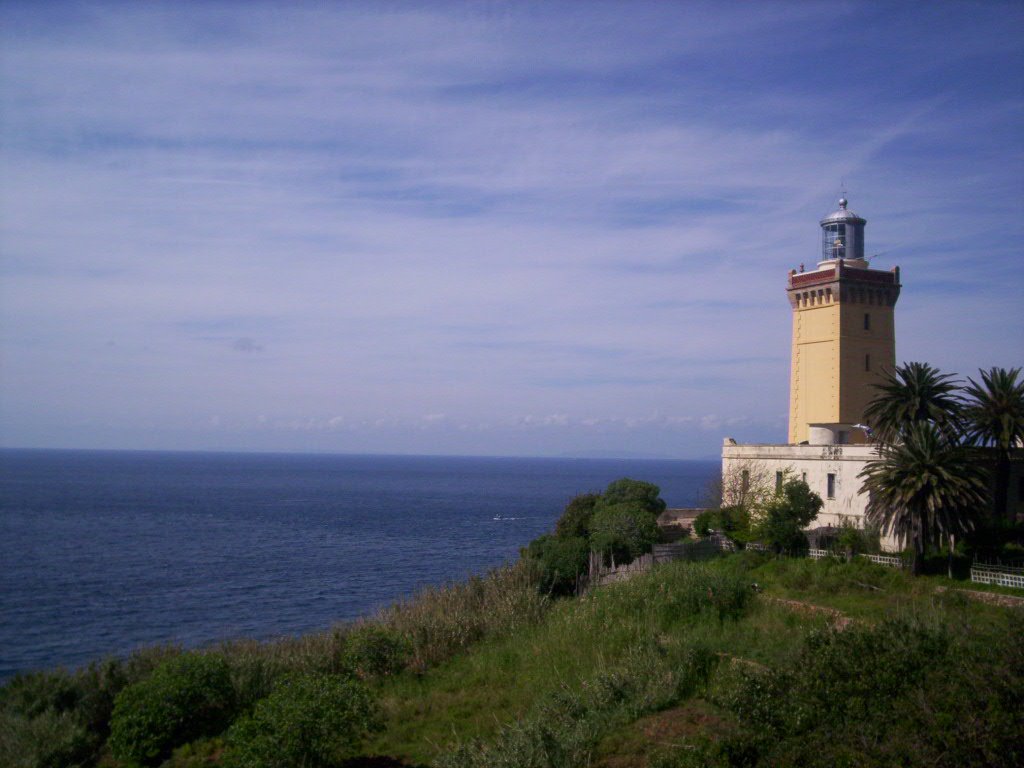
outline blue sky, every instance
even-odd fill
[[[1024,8],[1020,3],[348,3],[24,3],[5,1],[0,10],[0,443],[8,446],[482,454],[715,456],[723,436],[762,441],[785,440],[790,328],[785,272],[817,258],[818,220],[832,210],[844,183],[853,209],[868,220],[865,240],[879,267],[901,266],[904,288],[897,310],[898,356],[961,374],[1024,363]]]

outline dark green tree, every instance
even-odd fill
[[[587,539],[582,537],[564,537],[545,535],[533,540],[526,549],[526,558],[537,570],[538,588],[543,594],[562,595],[570,595],[575,592],[578,576],[588,570],[590,546]]]
[[[823,502],[819,495],[811,490],[805,481],[795,478],[789,478],[776,493],[765,502],[758,511],[752,533],[753,537],[771,548],[775,553],[800,554],[807,553],[808,541],[803,529],[815,519],[823,506]]]
[[[1021,368],[1008,369],[992,367],[989,371],[979,371],[982,380],[981,384],[969,378],[965,392],[967,397],[964,413],[968,438],[979,444],[994,447],[996,454],[995,483],[995,508],[997,520],[1003,521],[1009,519],[1008,504],[1011,457],[1013,450],[1024,442],[1024,380],[1019,380]]]
[[[328,768],[360,754],[359,748],[368,734],[381,729],[381,717],[372,693],[365,685],[351,678],[319,674],[285,679],[269,696],[257,703],[252,713],[239,719],[227,733],[227,747],[221,764],[228,768]]]
[[[751,540],[750,515],[745,505],[733,505],[714,509],[705,510],[694,519],[694,532],[702,538],[714,532],[722,534],[741,549]]]
[[[601,498],[601,494],[593,493],[587,493],[575,496],[566,506],[562,515],[556,523],[555,535],[561,538],[570,538],[577,537],[588,538],[590,533],[590,522],[596,505]]]
[[[865,419],[875,432],[877,440],[884,443],[893,443],[900,440],[904,431],[912,424],[923,422],[935,423],[949,437],[959,434],[962,402],[958,394],[958,386],[954,376],[943,373],[926,363],[910,362],[897,367],[895,373],[885,373],[883,384],[875,385],[878,394],[867,407],[864,413]]]
[[[640,501],[631,501],[599,507],[592,518],[590,545],[592,549],[612,558],[616,563],[626,563],[650,551],[658,536],[658,528],[655,515]]]
[[[626,503],[639,503],[656,517],[666,509],[666,502],[660,498],[660,487],[652,483],[625,478],[621,478],[609,484],[597,505],[599,507],[606,507]]]
[[[903,429],[901,442],[880,444],[880,459],[868,463],[860,474],[869,497],[866,511],[868,521],[886,534],[893,533],[903,544],[911,546],[913,553],[912,570],[915,575],[920,574],[925,547],[949,544],[952,552],[953,537],[961,536],[974,529],[980,511],[986,503],[986,484],[984,471],[970,459],[966,448],[952,439],[938,426],[928,421],[918,421]]]

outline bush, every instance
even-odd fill
[[[829,548],[834,552],[841,555],[876,554],[881,552],[879,530],[873,527],[863,528],[858,527],[845,518],[841,523],[840,531]]]
[[[622,478],[609,484],[597,504],[598,508],[614,506],[625,503],[637,503],[656,517],[666,509],[666,502],[660,498],[660,488],[656,485],[648,482],[633,480],[629,478]]]
[[[574,594],[579,574],[587,572],[589,556],[589,546],[587,541],[580,537],[560,537],[545,535],[533,540],[526,550],[526,557],[537,566],[538,589],[544,594],[561,595]]]
[[[410,659],[410,643],[397,632],[376,624],[365,623],[356,627],[348,634],[344,656],[344,665],[359,677],[364,678],[394,674],[401,671]]]
[[[724,507],[717,509],[706,510],[698,515],[694,522],[694,531],[701,537],[706,537],[715,531],[722,534],[741,547],[750,540],[750,516],[745,507],[737,505]]]
[[[568,503],[562,515],[556,523],[555,530],[555,536],[562,538],[588,538],[590,534],[590,526],[595,506],[601,498],[600,494],[589,493],[576,496]]]
[[[109,745],[114,756],[119,759],[144,765],[155,765],[168,757],[174,748],[200,737],[219,733],[227,726],[234,712],[235,698],[227,663],[220,657],[197,654],[187,654],[161,664],[149,677],[126,688],[117,695],[112,712]]]
[[[596,551],[609,555],[617,562],[622,563],[629,562],[651,550],[659,535],[656,518],[643,504],[636,502],[625,502],[608,506],[602,506],[597,509],[592,520],[591,547]]]
[[[1018,715],[1024,699],[1024,653],[1017,638],[1024,629],[1020,616],[1009,616],[1009,624],[971,649],[940,628],[907,620],[887,620],[876,626],[852,626],[844,630],[812,631],[798,657],[777,670],[733,665],[720,674],[712,687],[710,699],[734,715],[740,727],[715,744],[705,743],[662,763],[667,766],[884,765],[957,767],[1020,763],[1024,756],[1024,723]]]
[[[317,768],[335,765],[339,761],[357,755],[362,742],[369,733],[380,728],[380,715],[367,687],[352,678],[326,675],[313,675],[286,679],[270,696],[257,704],[252,714],[239,720],[227,733],[223,765],[227,768]]]
[[[70,712],[48,709],[30,718],[15,713],[9,710],[0,710],[0,764],[8,768],[63,768],[86,763],[92,754],[95,747],[94,740]]]
[[[815,519],[824,503],[819,495],[811,491],[806,482],[798,479],[788,479],[781,488],[759,507],[756,511],[757,520],[752,529],[752,536],[772,549],[776,554],[785,553],[793,555],[805,554],[808,548],[808,540],[802,530]]]

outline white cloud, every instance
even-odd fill
[[[658,439],[665,430],[715,431],[736,419],[769,440],[786,405],[789,331],[783,284],[786,269],[816,258],[817,226],[844,177],[880,263],[902,265],[906,284],[898,313],[900,357],[922,357],[959,371],[1020,359],[1006,339],[1024,337],[1019,254],[1021,157],[1018,49],[1006,33],[1005,12],[952,13],[946,24],[856,4],[837,9],[796,2],[731,11],[712,4],[555,7],[381,9],[372,4],[284,10],[268,4],[246,9],[94,5],[75,16],[5,5],[0,96],[2,251],[0,422],[6,442],[34,444],[68,421],[130,426],[159,411],[169,432],[189,423],[197,401],[223,415],[222,428],[260,421],[340,440],[372,428],[399,446],[413,432],[480,434],[485,453],[511,423],[565,436],[564,448],[585,444],[591,428]],[[195,425],[174,447],[203,447],[206,433]]]

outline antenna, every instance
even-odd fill
[[[877,252],[865,258],[865,261],[869,262],[873,259],[877,257],[886,255],[891,252],[888,250],[881,252]]]

